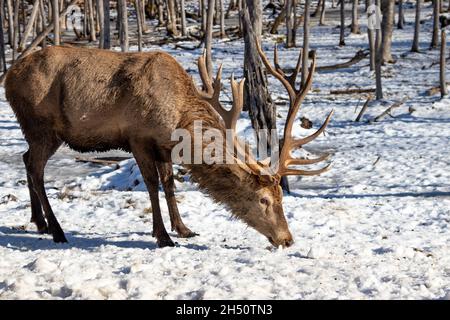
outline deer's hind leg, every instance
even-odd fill
[[[62,141],[53,133],[46,134],[41,131],[39,137],[43,138],[36,141],[29,141],[29,149],[24,158],[27,174],[31,183],[29,187],[31,186],[32,190],[30,190],[32,205],[33,205],[33,198],[35,194],[44,211],[48,226],[48,231],[53,237],[53,241],[58,243],[67,242],[63,231],[53,212],[45,191],[44,180],[44,172],[45,166],[50,157],[53,155],[62,143]],[[39,209],[31,213],[38,219],[42,219],[39,216]],[[34,197],[34,205],[37,209],[36,199]]]
[[[153,234],[156,238],[159,247],[174,246],[174,244],[167,232],[165,228],[161,213],[159,202],[159,179],[154,152],[147,141],[141,142],[134,142],[131,146],[132,151],[140,170],[149,193],[152,208],[153,224]]]
[[[168,207],[170,218],[172,231],[176,231],[179,237],[185,238],[190,237],[196,236],[197,234],[191,231],[183,222],[179,213],[174,192],[175,187],[174,183],[172,163],[170,162],[162,162],[158,161],[157,164],[161,182],[164,190]]]

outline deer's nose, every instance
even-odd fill
[[[294,242],[295,241],[291,238],[284,240],[284,245],[282,246],[286,247],[286,248],[291,246]]]

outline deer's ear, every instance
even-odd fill
[[[279,175],[257,175],[258,182],[263,185],[268,186],[275,185],[279,184],[280,180],[278,176]]]
[[[245,175],[243,171],[241,170],[236,170],[233,168],[229,166],[224,166],[226,175],[230,175],[234,176],[241,181],[245,178]]]

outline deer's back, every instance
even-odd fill
[[[8,72],[5,82],[6,95],[26,135],[28,131],[38,130],[40,126],[50,127],[66,142],[74,148],[82,151],[106,149],[120,147],[126,149],[126,141],[135,136],[153,137],[157,140],[167,139],[189,109],[189,101],[195,99],[195,92],[191,79],[174,58],[162,52],[140,53],[132,53],[126,54],[100,50],[65,47],[50,47],[34,53],[18,61]]]

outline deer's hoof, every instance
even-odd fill
[[[169,238],[167,239],[158,239],[157,242],[159,248],[168,247],[174,247],[175,245],[173,241]]]
[[[68,242],[64,234],[65,233],[57,233],[53,234],[53,241],[56,243],[66,243]]]
[[[199,235],[199,234],[194,232],[187,228],[184,230],[177,231],[178,236],[181,238],[189,238],[194,237]]]
[[[44,221],[44,223],[39,225],[37,224],[36,223],[38,233],[41,234],[49,234],[49,232],[47,224]]]

